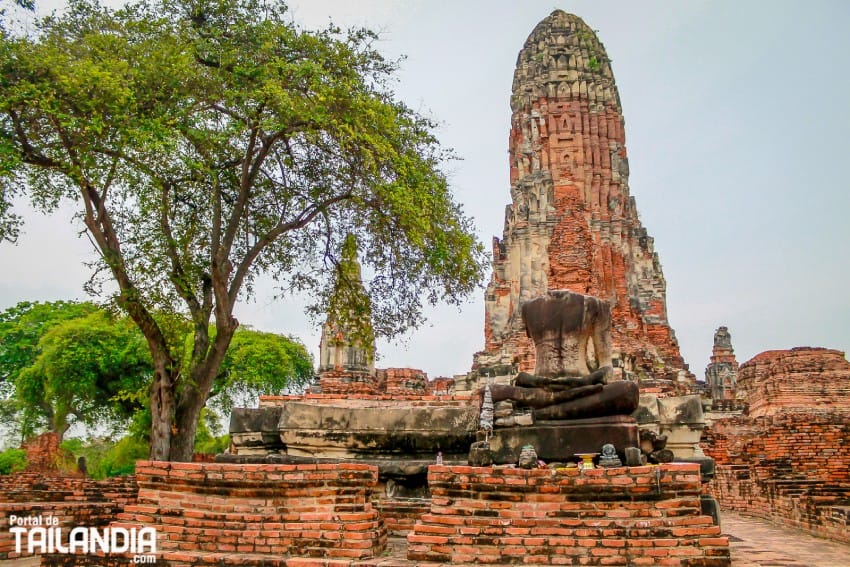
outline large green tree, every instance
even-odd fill
[[[103,311],[98,311],[84,317],[67,320],[55,326],[42,336],[39,342],[39,354],[31,365],[21,370],[15,384],[15,398],[21,405],[25,434],[31,434],[44,425],[61,437],[74,421],[91,427],[112,422],[120,425],[143,407],[136,393],[149,382],[151,371],[150,358],[143,339],[137,329],[127,319],[119,319]]]
[[[7,429],[19,431],[25,438],[48,428],[62,436],[73,422],[96,428],[112,424],[123,430],[131,419],[136,423],[150,423],[150,415],[142,392],[149,386],[153,369],[143,336],[128,318],[116,316],[93,304],[60,301],[48,303],[23,302],[0,313],[0,417]],[[313,377],[313,362],[305,346],[293,337],[241,328],[235,334],[208,397],[219,416],[228,414],[235,402],[266,394],[280,394],[303,386]],[[191,324],[183,319],[170,316],[167,325],[171,333],[183,333],[183,358],[191,352]],[[138,438],[147,441],[148,433],[141,433]]]
[[[454,202],[441,166],[448,156],[433,136],[433,124],[396,100],[388,85],[396,68],[371,47],[376,36],[363,30],[307,32],[292,26],[282,4],[257,0],[161,0],[112,11],[84,1],[73,1],[64,16],[42,20],[34,37],[5,38],[0,49],[0,173],[6,174],[0,197],[0,231],[13,239],[18,222],[9,205],[17,193],[26,192],[35,204],[47,210],[63,198],[77,202],[82,222],[102,257],[101,269],[117,283],[116,301],[143,332],[153,361],[154,377],[150,392],[152,459],[189,460],[198,420],[238,326],[233,309],[260,273],[272,274],[284,288],[311,292],[318,312],[327,302],[345,234],[356,235],[367,271],[374,330],[389,337],[421,323],[423,303],[457,302],[474,290],[482,275],[483,252],[458,204]],[[156,311],[186,312],[192,323],[192,347],[188,357],[161,326]]]
[[[93,304],[58,301],[50,303],[23,302],[0,313],[0,401],[6,423],[12,420],[25,437],[47,428],[62,436],[73,421],[93,426],[116,420],[124,421],[141,407],[133,393],[144,387],[151,375],[150,358],[141,335],[129,321],[111,315]]]

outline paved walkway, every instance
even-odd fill
[[[794,529],[777,526],[764,520],[740,515],[730,511],[723,511],[721,517],[723,533],[729,536],[733,567],[850,567],[850,545],[817,538]]]

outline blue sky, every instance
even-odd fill
[[[391,57],[406,55],[395,91],[410,105],[442,122],[438,137],[463,159],[449,166],[457,198],[474,218],[483,242],[501,234],[504,206],[510,201],[507,152],[510,86],[517,53],[535,24],[557,7],[580,16],[599,33],[610,57],[622,100],[630,165],[630,188],[645,226],[654,238],[668,284],[668,315],[692,371],[701,379],[710,354],[714,329],[729,326],[739,363],[767,349],[813,346],[850,350],[850,232],[847,164],[850,152],[850,3],[839,1],[568,1],[305,1],[289,3],[295,20],[306,27],[364,25],[381,32],[380,49]],[[22,300],[83,299],[90,247],[64,209],[48,219],[32,213],[18,247],[0,244],[0,310]],[[474,352],[483,347],[483,289],[462,308],[436,308],[425,327],[393,344],[379,343],[379,366],[423,368],[431,377],[467,372]],[[302,313],[298,300],[277,300],[271,283],[259,286],[257,298],[238,307],[239,320],[263,330],[294,333],[317,353],[319,332]],[[42,10],[62,4],[41,2]]]

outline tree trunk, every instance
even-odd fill
[[[160,364],[155,364],[156,369],[151,389],[150,402],[151,424],[150,449],[150,460],[166,461],[171,460],[172,418],[174,414],[174,393],[172,385],[174,380],[169,371]]]
[[[194,445],[198,422],[200,418],[201,411],[205,405],[206,395],[201,395],[196,388],[191,388],[189,392],[184,392],[179,402],[175,413],[174,428],[171,443],[170,460],[180,462],[191,462],[194,454]]]
[[[202,410],[205,406],[210,392],[238,323],[235,319],[231,318],[227,324],[219,324],[214,346],[209,351],[203,361],[189,372],[177,399],[175,408],[169,460],[180,462],[191,462],[193,457],[195,437]]]

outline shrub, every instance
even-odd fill
[[[27,462],[26,455],[26,451],[22,449],[16,449],[12,448],[2,452],[0,452],[0,474],[9,474],[20,471],[26,468]]]

